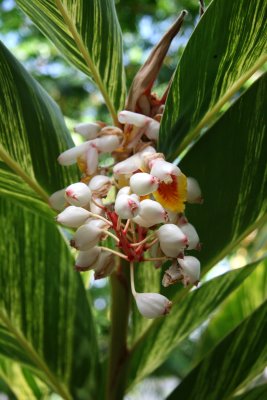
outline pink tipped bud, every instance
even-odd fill
[[[120,123],[125,124],[129,124],[134,125],[138,127],[142,127],[146,125],[147,121],[151,118],[149,118],[144,115],[129,111],[123,110],[118,115],[118,119]]]
[[[76,163],[78,157],[82,156],[86,151],[88,148],[90,144],[90,140],[89,142],[85,142],[77,146],[71,148],[60,154],[59,158],[58,156],[58,161],[61,165],[65,165],[65,166],[74,164],[75,163]]]
[[[109,177],[102,175],[95,175],[91,180],[88,185],[90,189],[95,196],[106,197],[107,194],[111,186],[111,181]]]
[[[95,139],[98,135],[99,131],[100,133],[101,128],[98,124],[94,123],[81,123],[74,127],[74,131],[77,133],[78,133],[86,139],[89,140]]]
[[[55,210],[59,211],[63,210],[66,204],[65,195],[65,188],[64,188],[52,194],[49,198],[49,203],[51,207]]]
[[[203,203],[203,200],[200,187],[198,183],[194,178],[190,177],[188,177],[187,180],[187,201],[190,203],[195,204],[199,204]]]
[[[187,249],[189,250],[193,249],[197,249],[199,245],[199,237],[193,225],[189,223],[185,223],[185,224],[180,225],[180,228],[186,236],[188,240],[188,245]]]
[[[186,256],[182,259],[183,258],[178,258],[177,261],[181,268],[181,273],[183,277],[183,283],[185,287],[189,285],[189,284],[193,284],[197,285],[199,281],[200,275],[200,263],[198,259],[192,256]]]
[[[118,195],[115,202],[115,210],[118,215],[123,219],[130,219],[134,217],[138,214],[139,208],[139,204],[140,204],[136,197],[137,196],[131,195],[121,194],[118,198]]]
[[[108,136],[104,136],[95,140],[96,146],[99,151],[103,153],[111,153],[119,147],[121,140],[117,135],[106,135]]]
[[[166,256],[170,257],[175,258],[183,251],[186,246],[188,242],[187,238],[181,230],[180,228],[173,224],[165,224],[160,227],[157,232],[160,244],[161,249]]]
[[[57,216],[56,220],[61,224],[62,224],[66,226],[76,228],[80,226],[85,223],[86,220],[90,217],[90,213],[88,211],[81,207],[71,206],[69,206]]]
[[[94,143],[92,141],[86,153],[86,162],[87,168],[86,166],[86,171],[89,176],[94,174],[96,172],[98,165],[98,151]]]
[[[80,271],[87,271],[94,268],[96,262],[100,254],[101,250],[99,247],[93,247],[92,249],[85,251],[80,251],[77,258],[76,257],[75,266],[75,270]]]
[[[152,167],[150,173],[152,175],[156,177],[161,181],[165,182],[166,183],[171,183],[172,179],[171,175],[173,175],[178,176],[181,172],[181,170],[175,165],[164,160],[159,158],[152,161]]]
[[[115,268],[116,264],[114,255],[112,253],[105,251],[101,251],[101,253],[94,267],[95,272],[94,276],[95,280],[101,279],[111,274]]]
[[[116,164],[113,168],[113,172],[116,174],[129,174],[134,172],[140,168],[142,163],[142,161],[139,153],[136,153],[136,154]]]
[[[97,245],[97,243],[101,240],[104,235],[102,229],[104,229],[106,226],[105,222],[101,220],[90,220],[89,222],[79,227],[77,231],[75,233],[72,242],[71,240],[71,245],[77,249],[83,251],[88,250],[92,248]]]
[[[151,119],[151,120],[148,124],[145,131],[145,135],[151,140],[157,141],[158,139],[159,134],[160,124],[159,122],[153,119]]]
[[[77,182],[77,183],[72,184],[66,188],[65,195],[66,201],[72,205],[73,205],[81,207],[88,205],[91,198],[91,191],[87,185],[81,182]]]
[[[151,175],[147,173],[137,173],[133,175],[132,175],[130,179],[130,186],[132,191],[138,195],[141,196],[147,195],[157,190],[158,188],[159,183],[158,179]]]
[[[139,216],[145,220],[153,223],[153,225],[156,224],[166,222],[168,221],[168,215],[166,211],[164,209],[161,204],[153,200],[147,199],[144,200],[140,202]]]
[[[156,293],[136,293],[135,298],[136,304],[139,311],[143,316],[149,319],[157,318],[157,317],[168,314],[170,311],[172,304],[172,302],[170,301],[164,296],[160,294]]]

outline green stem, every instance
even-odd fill
[[[222,108],[244,84],[250,77],[262,67],[267,60],[267,55],[263,54],[253,66],[247,71],[230,87],[228,89],[220,99],[215,104],[203,117],[198,124],[186,137],[177,150],[176,155],[177,156],[183,152],[188,146],[194,140],[199,136],[202,129],[213,121],[215,117]]]
[[[106,89],[94,63],[93,63],[92,59],[85,46],[79,34],[73,21],[69,15],[68,11],[64,5],[62,4],[61,0],[55,0],[59,11],[61,14],[71,34],[87,65],[105,101],[107,107],[112,117],[114,123],[117,127],[119,124],[117,117],[117,114],[111,101]]]
[[[44,202],[48,203],[49,201],[49,197],[47,194],[37,182],[27,174],[25,172],[17,162],[13,160],[9,154],[0,143],[0,158],[19,176],[44,200]]]
[[[9,331],[13,334],[17,341],[20,345],[25,351],[27,355],[38,369],[43,372],[51,386],[55,391],[57,393],[65,400],[72,400],[72,397],[63,383],[58,380],[58,379],[52,372],[43,360],[23,335],[13,324],[10,320],[4,313],[0,312],[0,318]]]
[[[121,261],[121,270],[112,274],[110,278],[111,288],[111,317],[110,315],[111,325],[109,355],[109,359],[106,394],[106,400],[122,400],[124,395],[125,386],[126,370],[121,368],[124,364],[128,356],[127,339],[128,321],[130,306],[130,296],[129,273],[129,263],[125,261]]]

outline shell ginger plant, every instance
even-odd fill
[[[266,364],[267,305],[263,282],[266,277],[266,260],[252,255],[253,264],[231,270],[211,280],[206,274],[220,260],[231,253],[248,234],[258,232],[266,220],[266,122],[263,117],[266,106],[266,53],[265,26],[267,6],[265,1],[249,2],[245,0],[213,0],[204,13],[204,3],[200,2],[200,19],[162,96],[152,91],[172,40],[181,30],[187,14],[184,10],[154,48],[127,91],[122,56],[122,36],[113,0],[80,0],[17,0],[17,4],[70,62],[94,81],[110,114],[110,120],[80,122],[74,129],[82,138],[75,147],[57,105],[4,45],[0,43],[1,94],[0,141],[0,221],[2,226],[0,277],[0,390],[13,398],[50,398],[53,392],[68,400],[120,400],[137,383],[150,374],[170,356],[181,383],[165,399],[207,400],[265,398],[267,385],[255,386]],[[107,329],[104,336],[92,301],[92,287],[87,285],[88,278],[92,281],[105,278],[110,291]],[[184,348],[190,346],[190,359],[185,365]]]

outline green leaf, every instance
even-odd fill
[[[195,177],[201,186],[204,199],[204,204],[200,206],[192,205],[187,206],[186,213],[189,220],[196,228],[203,246],[202,250],[197,256],[200,260],[205,271],[215,264],[226,255],[248,234],[266,221],[267,201],[267,172],[266,155],[267,143],[265,110],[266,106],[266,91],[267,73],[255,82],[191,149],[179,165],[186,175]]]
[[[79,274],[73,271],[73,260],[68,248],[54,223],[48,222],[36,214],[32,213],[9,200],[0,199],[0,226],[5,227],[5,235],[2,235],[0,246],[2,257],[0,268],[1,291],[0,296],[0,322],[3,327],[0,332],[0,353],[6,356],[11,353],[13,359],[33,367],[38,376],[48,384],[56,392],[66,399],[76,398],[80,400],[94,398],[96,387],[98,368],[98,354],[96,338],[92,314],[86,293]]]
[[[250,381],[262,371],[266,365],[267,359],[267,343],[266,339],[267,321],[267,302],[265,301],[257,310],[231,333],[194,369],[172,393],[167,399],[170,400],[175,400],[179,398],[190,400],[192,399],[205,400],[212,394],[213,399],[227,399],[236,392],[240,386],[246,382]]]
[[[261,400],[266,399],[267,395],[267,384],[263,384],[250,390],[238,396],[231,397],[231,399],[229,400]]]
[[[57,162],[58,155],[64,150],[74,145],[63,119],[61,112],[56,104],[5,47],[0,42],[0,94],[2,100],[0,106],[0,158],[46,202],[47,196],[45,190],[50,193],[64,187],[76,178],[76,169],[70,168],[64,170]]]
[[[214,311],[228,295],[240,285],[254,269],[255,265],[230,272],[206,283],[198,289],[188,293],[184,291],[184,298],[176,299],[170,314],[166,317],[156,319],[147,331],[131,350],[128,368],[128,385],[135,383],[151,372],[164,361],[175,347],[203,322],[209,317],[210,313]]]
[[[168,158],[172,159],[200,135],[202,129],[211,123],[223,107],[240,89],[250,76],[260,68],[267,59],[267,55],[263,54],[266,49],[265,26],[266,22],[267,4],[265,0],[259,0],[255,2],[247,2],[247,0],[214,0],[209,7],[196,28],[185,49],[175,74],[167,101],[161,126],[159,148]]]
[[[220,308],[219,312],[212,317],[203,335],[199,344],[198,359],[203,358],[204,354],[208,352],[224,337],[247,317],[267,299],[267,261],[261,263],[257,268],[240,286],[233,294],[231,294]]]
[[[54,44],[66,58],[82,71],[93,78],[102,94],[106,104],[115,122],[117,121],[116,111],[120,110],[124,106],[125,90],[125,80],[122,56],[122,37],[113,0],[46,0],[45,2],[41,0],[17,0],[18,4],[37,26]]]

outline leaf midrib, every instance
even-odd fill
[[[26,352],[28,356],[33,362],[45,375],[48,379],[51,385],[55,390],[63,399],[68,400],[72,400],[72,397],[69,392],[66,386],[60,382],[59,382],[57,378],[49,368],[42,358],[41,359],[38,353],[34,349],[21,332],[19,332],[7,316],[0,310],[0,318],[3,322],[6,327],[16,339],[21,346]]]
[[[61,0],[55,0],[56,5],[66,24],[73,38],[83,57],[86,64],[91,72],[95,82],[97,85],[105,101],[107,107],[110,113],[114,123],[117,127],[119,125],[116,111],[112,102],[109,96],[101,78],[93,62],[91,57],[84,44],[82,39],[79,34],[73,21],[66,8],[62,3]]]

